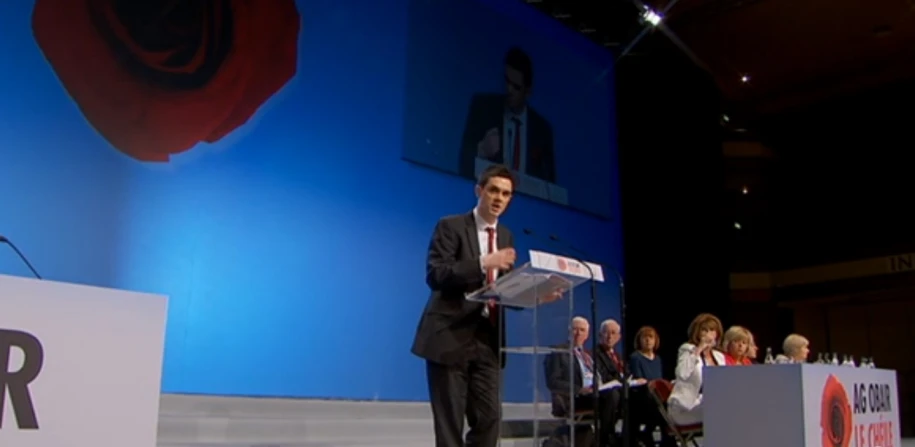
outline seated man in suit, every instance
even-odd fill
[[[635,385],[630,389],[628,406],[629,416],[629,434],[646,446],[654,446],[653,432],[654,428],[663,425],[663,420],[655,402],[651,398],[645,386],[647,380],[643,378],[638,378],[631,381]],[[622,382],[625,377],[631,376],[630,367],[624,360],[623,356],[617,352],[617,347],[621,338],[621,325],[613,319],[607,319],[601,323],[599,331],[599,347],[596,356],[597,370],[600,376],[604,381],[615,380]],[[658,378],[660,378],[660,364],[658,364]],[[644,431],[640,429],[643,425],[646,429]],[[614,390],[620,392],[619,388]]]
[[[591,329],[587,319],[579,316],[572,319],[572,356],[563,352],[555,352],[548,355],[545,360],[545,374],[548,388],[552,394],[553,414],[559,417],[569,416],[573,402],[575,411],[594,409],[593,387],[598,385],[594,372],[595,366],[592,355],[583,347]],[[600,393],[598,402],[601,431],[600,447],[615,445],[615,424],[618,419],[620,395],[618,387]],[[616,377],[601,377],[603,383],[612,380]],[[565,344],[560,347],[567,348],[569,344]]]
[[[506,53],[504,62],[506,93],[478,94],[472,98],[466,121],[460,150],[459,175],[474,179],[476,158],[481,158],[491,162],[504,164],[513,170],[556,184],[552,127],[549,121],[528,104],[528,98],[531,92],[533,77],[531,58],[520,48],[514,47]]]

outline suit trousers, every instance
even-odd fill
[[[500,381],[500,364],[498,355],[489,344],[475,337],[468,362],[457,365],[445,365],[427,361],[427,376],[431,406],[433,412],[436,447],[496,447],[499,438],[501,418],[501,408],[499,391]],[[465,444],[463,437],[465,415],[469,428]]]
[[[619,419],[621,395],[620,390],[617,388],[601,392],[598,399],[600,423],[600,433],[599,446],[604,447],[614,445],[616,430],[616,423]],[[581,395],[576,397],[575,406],[576,409],[585,410],[594,409],[594,403],[593,395]]]

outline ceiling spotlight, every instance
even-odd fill
[[[641,18],[644,22],[646,22],[652,26],[657,27],[660,23],[662,21],[662,17],[656,12],[646,7],[644,12],[642,13]]]
[[[747,83],[751,80],[750,79],[749,75],[742,75],[741,78],[741,82],[743,83]]]
[[[740,230],[742,228],[739,222],[735,222],[734,224],[734,228],[738,230]]]
[[[742,194],[745,195],[747,195],[749,191],[748,187],[747,186],[743,186],[742,190]]]

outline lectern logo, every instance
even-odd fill
[[[5,399],[8,395],[19,429],[28,430],[35,430],[39,428],[35,410],[28,385],[37,378],[42,369],[44,354],[42,344],[34,335],[21,331],[0,329],[0,430],[4,429],[3,424],[5,403]],[[12,347],[18,348],[24,355],[21,367],[11,372]]]
[[[852,421],[852,411],[847,393],[842,383],[833,375],[829,375],[824,386],[822,397],[821,411],[822,447],[849,447],[853,430]]]

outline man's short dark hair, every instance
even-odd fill
[[[531,87],[533,82],[532,62],[528,54],[518,46],[509,49],[505,55],[504,61],[505,65],[515,69],[522,73],[525,79],[526,87]]]
[[[508,168],[503,165],[498,164],[494,164],[487,167],[480,175],[477,183],[481,188],[485,188],[489,181],[493,178],[499,177],[508,179],[512,185],[512,190],[514,191],[516,183],[514,175]]]

